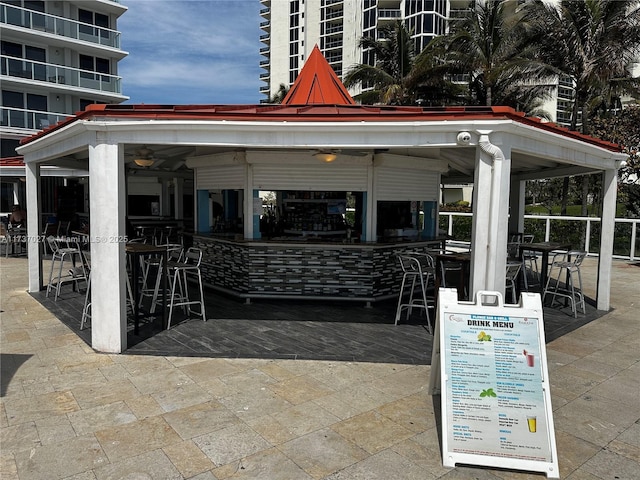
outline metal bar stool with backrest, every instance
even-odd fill
[[[558,296],[569,299],[574,317],[577,317],[577,306],[581,304],[583,314],[586,314],[586,307],[582,287],[580,267],[588,252],[572,250],[567,252],[557,252],[552,259],[550,268],[542,298],[543,304],[547,294],[552,295],[551,305]],[[560,288],[562,274],[566,274],[566,283],[564,288]],[[578,287],[577,289],[574,277],[577,276]],[[554,270],[558,272],[554,280]],[[550,285],[553,278],[554,284]]]
[[[80,330],[83,330],[88,322],[91,320],[91,284],[92,272],[90,269],[87,282],[87,287],[85,295],[85,299],[81,319]],[[128,275],[126,276],[127,302],[127,313],[133,313],[133,294],[130,281]]]
[[[447,288],[447,283],[461,289],[465,298],[468,298],[468,292],[465,268],[465,263],[462,261],[440,257],[439,267],[440,265],[440,282],[442,287]],[[455,252],[444,252],[447,253],[457,253]]]
[[[52,236],[48,236],[47,242],[52,252],[51,268],[49,278],[49,282],[47,286],[46,297],[48,297],[52,289],[56,290],[54,300],[57,301],[62,284],[72,282],[76,285],[81,280],[87,281],[86,261],[77,241],[72,240],[67,242],[67,247],[61,246],[60,240]],[[57,263],[58,268],[56,276],[54,280],[54,271]],[[80,260],[80,265],[76,266],[76,260]],[[65,261],[72,262],[65,267]],[[65,268],[69,273],[63,275]]]
[[[411,313],[413,308],[420,308],[424,309],[427,320],[428,331],[432,334],[432,327],[429,312],[429,308],[435,308],[435,300],[427,298],[427,290],[429,283],[435,281],[435,268],[433,258],[428,254],[421,253],[419,254],[402,254],[397,256],[403,273],[395,318],[395,325],[397,325],[403,309],[406,309],[406,319]],[[418,298],[414,298],[416,291],[416,287],[418,287]],[[408,301],[404,302],[404,296],[409,295]]]
[[[182,261],[170,266],[169,264],[171,288],[169,314],[167,324],[167,330],[171,325],[172,314],[174,308],[179,306],[186,307],[185,313],[189,315],[194,315],[201,316],[204,321],[206,321],[203,288],[200,267],[202,259],[202,251],[196,247],[191,247],[183,254]],[[188,290],[188,283],[189,279],[196,280],[198,285],[200,298],[197,300],[190,300]],[[191,310],[191,305],[200,305],[200,312],[195,312]],[[175,291],[178,287],[179,292]]]
[[[182,262],[184,251],[181,244],[166,244],[167,252],[167,271],[173,272],[173,268]],[[162,279],[162,272],[163,270],[162,259],[161,257],[157,259],[155,284],[151,294],[152,298],[151,302],[150,313],[154,313],[159,300],[158,301]],[[146,280],[143,284],[143,293],[144,291],[144,285],[146,285]],[[165,293],[169,295],[170,291]],[[146,294],[144,292],[141,296]]]
[[[526,244],[533,243],[534,235],[530,234],[524,234],[521,247],[523,267],[523,276],[527,290],[529,285],[535,285],[539,284],[539,279],[540,275],[538,265],[538,255],[534,251],[526,249]],[[529,282],[529,274],[531,274],[531,279],[534,282]]]
[[[152,297],[151,313],[155,312],[155,303],[159,286],[162,263],[162,255],[150,255],[141,259],[142,275],[141,287],[138,305],[142,307],[145,298]],[[181,255],[182,251],[182,246],[178,244],[162,244],[157,246],[167,248],[167,257],[174,257],[174,252],[178,252],[178,259]],[[153,283],[154,287],[151,286]]]
[[[512,302],[514,304],[518,303],[517,293],[517,289],[518,277],[522,268],[522,263],[519,261],[507,261],[506,268],[506,273],[505,277],[506,281],[506,288],[510,289]]]

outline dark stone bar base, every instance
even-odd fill
[[[236,241],[205,236],[193,235],[193,246],[202,249],[203,255],[201,269],[204,282],[211,287],[248,299],[266,297],[319,299],[324,298],[372,302],[397,296],[402,276],[397,254],[424,251],[428,248],[440,248],[442,240],[405,242],[385,244],[343,244],[294,242],[288,243],[260,241]]]

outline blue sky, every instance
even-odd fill
[[[123,93],[131,98],[125,103],[166,104],[257,104],[263,96],[258,92],[263,82],[259,81],[261,56],[259,52],[260,46],[260,2],[256,0],[121,0],[129,10],[119,18],[118,29],[122,34],[122,49],[130,54],[119,63],[119,74],[123,79]]]

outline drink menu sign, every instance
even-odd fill
[[[432,362],[432,373],[432,393],[440,393],[442,400],[443,462],[446,467],[461,464],[473,464],[545,472],[549,478],[559,478],[548,380],[540,295],[523,293],[520,305],[503,305],[501,294],[493,292],[479,292],[476,302],[458,302],[455,290],[441,288]]]

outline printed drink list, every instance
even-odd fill
[[[545,415],[545,401],[542,386],[542,373],[537,318],[448,313],[445,317],[447,332],[445,339],[445,364],[447,396],[449,400],[447,410],[448,423],[451,427],[447,434],[449,448],[452,452],[537,461],[550,461],[551,450]]]

